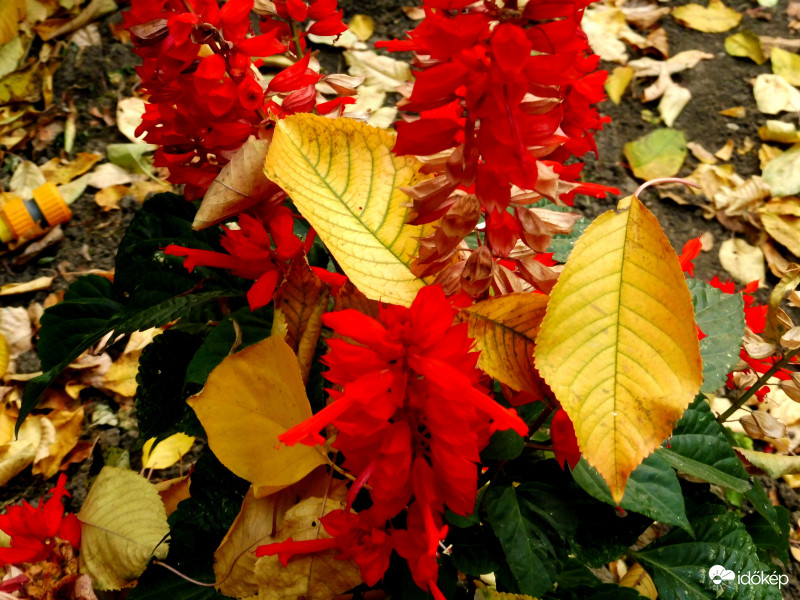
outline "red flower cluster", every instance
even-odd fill
[[[260,136],[271,123],[268,116],[270,112],[280,115],[312,111],[316,102],[315,85],[322,75],[309,68],[309,55],[277,75],[266,89],[253,60],[285,52],[292,35],[290,25],[295,15],[318,20],[309,30],[342,31],[341,11],[336,12],[336,0],[315,0],[309,8],[299,0],[283,2],[285,17],[275,16],[262,20],[262,34],[254,35],[249,21],[254,0],[229,0],[220,8],[216,0],[133,0],[130,11],[124,14],[124,22],[144,63],[136,69],[142,80],[140,89],[150,96],[138,133],[146,132],[145,140],[160,146],[155,155],[154,165],[169,168],[169,181],[185,185],[184,195],[190,200],[200,198],[232,155],[250,135]]]
[[[474,511],[479,453],[495,430],[512,429],[525,436],[528,428],[513,410],[498,405],[478,383],[482,373],[476,368],[477,354],[472,352],[466,324],[452,325],[456,313],[439,286],[423,287],[411,307],[382,306],[378,321],[351,309],[325,314],[322,322],[342,337],[329,340],[330,350],[323,361],[331,368],[325,376],[343,391],[329,390],[334,401],[316,415],[279,437],[284,443],[315,445],[326,441],[318,432],[330,424],[338,430],[333,446],[345,456],[344,467],[357,476],[349,492],[347,510],[332,512],[321,520],[331,539],[306,542],[287,542],[260,547],[258,555],[277,554],[285,563],[293,555],[337,547],[341,558],[353,557],[360,566],[364,580],[372,586],[383,576],[393,550],[408,561],[415,582],[441,600],[442,596],[437,587],[437,549],[447,530],[442,518],[445,505],[456,514],[467,515]],[[372,507],[355,515],[348,510],[357,493],[369,482]],[[391,520],[407,508],[405,527],[394,527]]]
[[[342,23],[343,10],[337,10],[337,0],[311,0],[307,2],[300,0],[277,0],[273,3],[275,11],[274,15],[264,15],[261,24],[262,31],[276,31],[278,37],[287,40],[292,38],[291,22],[298,24],[310,21],[305,28],[303,32],[321,36],[337,36],[345,31],[348,27]],[[304,52],[306,48],[306,42],[305,35],[298,35],[298,42]],[[276,15],[278,19],[268,18]]]
[[[64,515],[62,498],[69,495],[65,488],[66,475],[60,474],[56,487],[50,491],[51,497],[45,502],[43,497],[36,508],[26,502],[8,508],[6,513],[0,516],[0,529],[11,537],[10,548],[0,548],[0,564],[11,564],[16,565],[44,561],[52,558],[55,550],[55,542],[56,538],[69,542],[75,549],[80,546],[81,530],[77,516],[73,514]]]
[[[409,192],[415,207],[412,223],[429,223],[447,214],[460,195],[452,193],[459,187],[472,186],[485,219],[487,244],[497,256],[508,256],[518,239],[527,244],[529,235],[536,235],[537,221],[529,217],[524,206],[541,198],[570,203],[575,192],[601,197],[617,189],[576,182],[582,167],[581,163],[563,164],[571,156],[581,156],[595,149],[592,133],[606,122],[593,105],[603,100],[606,72],[596,70],[600,59],[592,53],[580,27],[583,11],[592,0],[531,0],[519,9],[516,0],[500,6],[491,0],[477,3],[470,0],[425,0],[426,19],[403,40],[377,44],[390,50],[416,52],[416,80],[400,106],[406,111],[419,112],[420,118],[397,124],[398,138],[394,151],[398,154],[430,155],[440,153],[429,167],[439,173],[433,184],[427,181]],[[514,204],[514,215],[507,211]]]
[[[187,248],[175,245],[169,245],[164,249],[167,255],[186,257],[183,264],[190,272],[197,266],[204,266],[227,269],[237,276],[256,280],[247,293],[247,298],[252,311],[270,302],[287,261],[301,251],[302,243],[293,233],[293,218],[288,208],[281,206],[269,210],[264,216],[255,209],[239,215],[239,229],[225,228],[221,243],[228,254],[206,250]]]

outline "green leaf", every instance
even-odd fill
[[[782,596],[777,586],[739,584],[737,578],[716,585],[712,581],[708,571],[712,566],[719,565],[737,574],[764,572],[770,573],[774,570],[758,560],[756,547],[738,516],[720,505],[705,505],[690,514],[690,520],[695,532],[695,539],[682,530],[674,529],[654,543],[633,555],[653,576],[660,600],[712,599],[717,598],[732,600],[777,600]]]
[[[742,336],[744,332],[744,304],[741,294],[727,294],[703,281],[694,279],[686,279],[692,299],[695,311],[695,321],[705,336],[700,342],[700,350],[703,363],[703,383],[699,391],[705,393],[713,393],[725,383],[726,377],[738,360]]]
[[[666,128],[660,128],[636,140],[626,143],[624,147],[624,154],[635,176],[641,179],[648,180],[663,177],[670,177],[676,175],[680,169],[687,155],[687,148],[684,133],[678,130]]]
[[[625,509],[645,515],[657,521],[678,526],[691,533],[691,527],[687,519],[683,496],[677,476],[667,461],[653,453],[648,457],[634,470],[629,479],[620,506]],[[587,463],[582,457],[573,472],[574,480],[588,493],[599,500],[612,505],[616,505],[606,483],[598,472]]]
[[[493,573],[501,566],[502,549],[494,535],[488,527],[479,525],[464,529],[460,528],[451,529],[446,542],[453,546],[451,558],[455,567],[463,573],[476,577],[482,574]]]
[[[556,574],[555,555],[556,551],[539,526],[530,520],[530,516],[520,504],[516,489],[510,485],[496,485],[490,487],[486,494],[486,507],[490,524],[502,547],[510,570],[516,583],[519,592],[534,596],[539,596],[551,589],[554,585]]]
[[[511,460],[518,457],[523,451],[525,444],[525,440],[518,434],[512,430],[504,430],[493,433],[488,444],[480,454],[481,462],[492,460],[502,461]]]
[[[749,477],[733,449],[724,429],[716,420],[703,396],[699,395],[694,402],[684,413],[669,439],[665,443],[666,447],[656,451],[677,470],[691,476],[744,493],[750,489]]]
[[[194,414],[185,402],[187,396],[184,392],[184,376],[189,363],[202,342],[202,338],[174,329],[169,329],[154,338],[153,342],[144,348],[139,360],[139,369],[136,379],[138,386],[136,394],[136,408],[141,440],[177,432],[177,425],[187,413]],[[182,431],[192,435],[200,432],[192,431]]]
[[[186,373],[185,382],[203,385],[206,381],[210,372],[233,350],[237,340],[237,331],[234,324],[238,325],[241,337],[235,350],[241,350],[270,336],[272,324],[272,306],[252,311],[248,307],[244,307],[228,315],[210,332],[189,364]]]
[[[458,515],[452,512],[449,508],[445,507],[445,518],[448,524],[456,528],[469,528],[480,524],[479,510],[483,500],[486,491],[489,487],[485,486],[478,490],[476,496],[475,507],[473,511],[470,515]]]
[[[789,567],[789,540],[791,513],[783,506],[775,506],[777,531],[771,522],[762,515],[754,513],[743,517],[742,521],[755,544],[758,549],[759,558],[768,565],[773,557],[781,561],[785,567]]]

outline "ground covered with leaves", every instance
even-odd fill
[[[35,350],[43,311],[65,300],[65,290],[82,275],[111,279],[118,246],[146,197],[180,189],[166,182],[166,170],[152,166],[153,146],[134,133],[143,111],[130,35],[121,25],[123,5],[110,0],[0,0],[0,177],[5,200],[28,199],[41,184],[53,182],[71,208],[71,218],[41,236],[0,253],[0,331],[8,345],[2,384],[3,411],[0,417],[0,494],[6,506],[40,497],[66,472],[67,509],[94,519],[98,498],[82,509],[91,480],[98,496],[127,483],[94,480],[103,464],[144,472],[158,487],[169,514],[181,500],[192,503],[207,535],[172,535],[172,550],[185,574],[208,574],[208,564],[192,564],[191,554],[198,547],[213,552],[241,507],[213,488],[234,490],[255,506],[260,501],[244,495],[249,486],[210,457],[196,462],[207,442],[181,402],[173,414],[136,414],[137,386],[172,368],[181,380],[158,379],[156,394],[180,393],[188,369],[198,392],[210,372],[200,360],[188,365],[174,349],[197,343],[189,334],[152,328],[102,340],[70,363],[14,439],[14,428],[25,383],[57,361]],[[578,228],[634,192],[644,180],[679,176],[697,184],[670,183],[644,191],[641,201],[656,215],[677,253],[692,239],[694,277],[734,281],[737,289],[757,281],[749,290],[762,303],[800,254],[800,78],[800,2],[703,1],[701,7],[687,1],[606,0],[587,9],[583,27],[609,76],[600,112],[611,119],[596,136],[598,158],[589,160],[582,179],[619,188],[620,195],[599,199],[578,195],[575,203],[586,219]],[[400,38],[424,16],[419,7],[387,2],[341,2],[350,30],[335,46],[323,38],[310,40],[324,68],[364,78],[356,106],[373,126],[388,127],[397,119],[397,89],[411,79],[408,56],[374,52],[374,41]],[[727,424],[744,445],[793,458],[800,441],[800,401],[775,385],[759,394]],[[789,508],[791,552],[784,598],[799,598],[800,522],[800,473],[771,478],[755,467],[773,505]],[[219,342],[249,345],[248,335],[265,327],[257,310],[248,323],[249,329],[219,328]],[[173,436],[152,448],[160,418],[184,425],[188,435]],[[630,565],[618,560],[599,569],[606,581],[621,582]],[[769,417],[756,427],[735,420],[752,412]],[[189,471],[204,493],[187,500]],[[203,416],[202,394],[192,405],[204,425],[219,415]],[[721,395],[710,406],[719,414],[732,404]],[[128,256],[130,288],[134,289],[135,260]],[[228,588],[229,594],[252,592],[245,584]],[[246,380],[246,372],[231,365],[231,377]],[[319,372],[303,373],[322,389]],[[151,225],[143,216],[134,237]],[[166,533],[153,526],[154,545]],[[743,499],[728,491],[729,502],[743,504]],[[259,359],[280,362],[273,351]],[[285,66],[265,62],[263,72]],[[319,506],[302,508],[318,515]],[[144,577],[161,581],[151,570]],[[796,293],[789,302],[800,308]]]

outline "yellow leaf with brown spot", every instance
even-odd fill
[[[273,336],[225,358],[210,374],[203,390],[188,400],[206,431],[211,449],[225,466],[239,476],[254,484],[256,497],[262,497],[297,482],[326,461],[316,448],[300,445],[288,447],[278,441],[278,436],[312,415],[297,359],[289,346],[279,337]]]
[[[275,322],[279,324],[278,328],[287,343],[297,355],[303,380],[307,383],[312,361],[322,326],[321,318],[327,307],[330,294],[327,286],[312,272],[303,256],[293,259],[285,281],[277,289],[274,296]],[[272,334],[276,333],[275,325]]]
[[[477,349],[481,352],[478,364],[486,373],[518,391],[536,392],[539,388],[539,378],[533,366],[533,353],[536,338],[547,306],[548,295],[534,293],[512,293],[485,300],[462,310],[460,317],[468,323],[470,337],[475,339]]]
[[[702,380],[702,368],[692,302],[678,258],[654,216],[634,197],[623,198],[615,211],[605,212],[588,227],[576,244],[552,293],[536,344],[535,365],[574,424],[578,443],[584,457],[604,477],[617,503],[622,499],[629,474],[672,433],[674,426],[697,393]]]
[[[94,165],[102,159],[102,155],[94,153],[81,152],[77,154],[76,159],[64,163],[58,158],[54,158],[41,166],[41,171],[47,180],[57,185],[62,185],[67,183],[89,171]]]
[[[391,153],[396,137],[391,133],[347,118],[331,119],[309,114],[298,114],[282,120],[278,123],[266,161],[266,174],[287,192],[300,212],[310,223],[354,285],[369,298],[409,306],[425,282],[414,275],[409,266],[417,253],[421,238],[433,231],[431,225],[415,226],[405,224],[410,210],[409,199],[399,188],[413,186],[418,181],[419,160],[410,156],[396,156]]]

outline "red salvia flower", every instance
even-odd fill
[[[0,564],[11,564],[16,565],[47,560],[53,556],[56,538],[69,542],[73,547],[78,548],[80,544],[81,534],[80,524],[75,514],[64,514],[62,498],[69,495],[65,488],[66,475],[61,474],[55,487],[50,492],[50,497],[46,502],[43,497],[36,508],[26,502],[9,508],[6,513],[0,516],[0,529],[11,537],[10,548],[0,548]]]
[[[436,585],[436,549],[447,530],[441,526],[445,506],[462,515],[471,513],[475,502],[479,454],[494,430],[511,429],[525,436],[528,428],[515,412],[496,403],[480,385],[481,372],[476,368],[477,354],[469,351],[473,342],[467,335],[467,324],[452,325],[457,310],[447,301],[440,286],[427,286],[421,290],[410,307],[382,306],[377,320],[350,309],[323,315],[323,323],[342,337],[329,340],[330,351],[323,360],[331,368],[325,375],[331,382],[342,386],[342,391],[329,391],[334,401],[314,416],[278,437],[283,443],[312,445],[325,442],[319,431],[331,424],[338,430],[333,446],[345,456],[344,467],[358,475],[350,491],[349,502],[369,482],[373,506],[369,509],[371,522],[387,522],[408,506],[407,528],[391,531],[392,547],[408,561],[415,581],[438,598],[443,598]],[[359,562],[364,579],[376,580],[376,574],[385,572],[385,554],[376,552],[373,559]],[[390,547],[385,538],[371,534],[381,548]],[[291,546],[283,546],[269,553],[290,551]],[[300,553],[312,547],[297,547]]]

